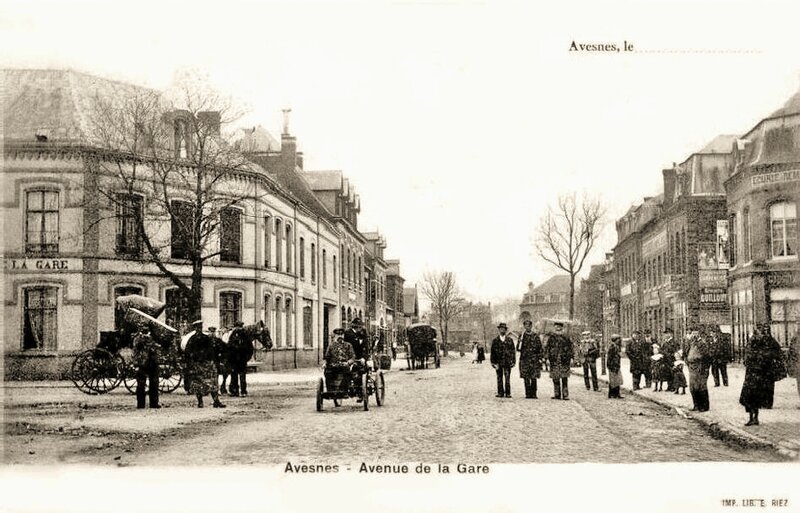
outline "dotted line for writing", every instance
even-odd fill
[[[746,50],[724,49],[720,50],[696,49],[662,49],[660,50],[634,50],[634,53],[668,54],[759,54],[763,52],[760,50]]]

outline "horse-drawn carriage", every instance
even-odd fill
[[[374,375],[371,365],[357,362],[340,375],[331,377],[327,374],[325,378],[319,377],[316,400],[316,408],[318,412],[322,412],[324,400],[333,400],[335,406],[340,406],[342,399],[351,398],[358,398],[362,401],[364,412],[369,410],[369,397],[374,394],[376,404],[381,407],[385,401],[386,386],[383,372],[379,370]]]
[[[408,366],[409,369],[428,368],[427,358],[433,358],[435,367],[439,368],[441,362],[436,330],[430,324],[418,323],[410,325],[406,329],[406,337],[408,349],[406,353]]]
[[[175,339],[178,331],[157,319],[166,307],[165,303],[137,295],[117,297],[115,307],[121,320],[119,330],[100,332],[100,340],[95,348],[81,352],[76,356],[71,368],[70,379],[79,390],[87,394],[102,394],[112,391],[122,383],[130,393],[135,393],[136,388],[135,367],[133,363],[133,337],[140,326],[149,326],[152,338],[161,346],[160,363],[159,390],[164,393],[172,392],[180,386],[182,378],[182,371],[176,351]]]

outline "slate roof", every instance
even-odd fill
[[[344,177],[342,171],[336,170],[327,170],[323,171],[307,171],[303,172],[303,176],[307,181],[312,189],[320,191],[340,190],[343,186]]]
[[[108,98],[140,94],[153,94],[155,90],[70,70],[26,69],[3,69],[2,73],[4,113],[4,138],[8,139],[36,141],[36,134],[46,135],[50,141],[76,142],[87,142],[91,136],[90,119],[97,96]]]
[[[559,293],[568,293],[569,289],[570,279],[569,275],[555,275],[550,278],[540,285],[534,288],[533,293],[536,294]]]
[[[800,90],[799,90],[785,102],[784,106],[772,113],[769,117],[776,117],[792,115],[796,114],[800,114]]]

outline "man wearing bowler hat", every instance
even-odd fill
[[[516,365],[516,351],[515,346],[510,337],[506,335],[507,331],[507,324],[501,323],[497,326],[499,334],[492,342],[490,348],[490,362],[496,371],[497,377],[497,397],[511,398],[510,378],[511,370]]]
[[[546,352],[550,365],[550,376],[553,382],[554,392],[552,399],[558,399],[569,400],[568,379],[571,371],[570,367],[573,356],[573,347],[571,339],[563,333],[564,324],[560,322],[554,322],[553,333],[549,335],[546,345]]]

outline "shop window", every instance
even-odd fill
[[[797,233],[796,204],[787,202],[781,202],[772,205],[770,208],[771,252],[773,258],[793,256],[797,255]]]
[[[117,223],[116,232],[116,253],[120,255],[138,257],[141,253],[141,240],[138,227],[143,214],[142,207],[142,197],[138,195],[122,194],[117,196],[116,207],[116,219]]]
[[[230,291],[225,292],[221,292],[219,296],[219,310],[220,328],[231,329],[237,321],[241,321],[241,303],[242,295],[240,292]]]
[[[229,207],[224,209],[220,213],[220,262],[241,263],[241,212],[238,208]]]
[[[25,252],[32,254],[54,254],[59,252],[59,193],[55,191],[28,191],[26,197],[26,237]]]
[[[788,343],[795,334],[797,330],[797,323],[800,322],[800,301],[793,300],[777,301],[773,300],[770,305],[771,323],[771,335],[783,346],[787,346]]]
[[[133,295],[143,295],[143,288],[139,286],[120,286],[114,288],[114,328],[115,330],[120,328],[124,315],[124,311],[116,306],[116,299],[122,296]]]
[[[183,259],[188,259],[191,253],[193,236],[192,235],[193,229],[194,209],[191,203],[184,201],[172,201],[170,206],[171,226],[171,254],[172,258]]]
[[[58,308],[57,301],[57,287],[33,287],[24,289],[24,310],[23,315],[24,319],[23,334],[23,350],[34,350],[38,349],[51,350],[57,349],[57,335],[58,331],[57,312]]]

